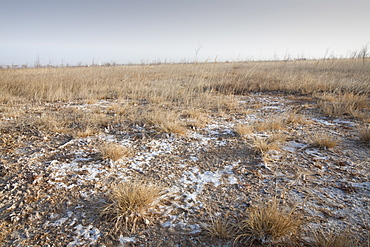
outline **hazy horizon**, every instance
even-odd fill
[[[343,0],[314,0],[310,1],[298,0],[232,0],[228,1],[216,0],[189,0],[185,1],[167,0],[151,1],[147,0],[127,1],[110,0],[106,1],[90,0],[58,1],[37,0],[33,1],[16,0],[3,2],[0,11],[1,30],[0,49],[0,65],[27,64],[32,67],[38,58],[41,64],[59,65],[63,63],[72,65],[113,62],[120,64],[162,61],[171,62],[211,61],[260,60],[283,59],[288,57],[313,59],[333,55],[339,57],[345,57],[369,44],[370,44],[370,32],[368,32],[370,1],[366,0],[347,1]]]

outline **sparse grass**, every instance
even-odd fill
[[[370,146],[370,124],[369,124],[366,126],[358,127],[358,130],[360,138],[359,138],[361,142],[362,142]]]
[[[95,128],[90,127],[86,127],[84,130],[80,130],[76,131],[75,136],[79,137],[80,138],[86,138],[86,137],[95,135],[99,133],[99,130]]]
[[[247,219],[241,221],[240,232],[236,239],[236,240],[251,245],[255,243],[262,244],[276,244],[285,243],[286,245],[294,243],[299,234],[302,222],[298,217],[294,215],[294,209],[289,210],[280,204],[276,198],[267,203],[249,208],[247,212],[248,214]]]
[[[237,230],[235,224],[231,222],[231,221],[226,214],[224,217],[220,216],[215,216],[211,217],[210,222],[209,224],[204,224],[203,226],[207,233],[212,237],[216,237],[222,239],[232,239],[236,237],[236,234]]]
[[[308,236],[310,239],[307,244],[310,247],[355,247],[360,246],[356,237],[349,231],[344,231],[336,233],[333,231],[325,232],[322,230],[316,230],[311,232],[310,232]]]
[[[109,159],[115,161],[116,161],[123,157],[130,155],[132,151],[131,150],[130,148],[124,147],[120,145],[112,143],[106,143],[102,145],[101,146],[100,148],[102,156],[105,159]]]
[[[283,115],[284,122],[287,124],[308,124],[309,122],[309,120],[303,115],[297,113],[297,111],[291,111]]]
[[[193,128],[203,128],[208,124],[210,120],[207,115],[208,114],[200,109],[192,108],[189,109],[185,111],[184,111],[181,117],[186,119],[187,121],[187,126]]]
[[[256,136],[252,136],[249,145],[256,153],[259,153],[263,155],[267,153],[268,151],[273,150],[279,150],[281,145],[281,143],[285,141],[285,136],[279,133],[275,133],[277,134],[272,134],[267,137]]]
[[[135,182],[123,182],[112,185],[106,204],[100,209],[100,215],[110,221],[115,222],[111,232],[129,231],[133,233],[140,224],[150,224],[153,219],[157,216],[154,212],[156,207],[159,205],[164,194],[164,188],[160,186],[150,183],[133,181]]]
[[[166,133],[172,133],[180,135],[185,135],[187,132],[186,128],[184,127],[182,122],[179,120],[179,116],[175,113],[177,112],[163,110],[161,109],[154,109],[154,110],[147,113],[145,117],[145,121],[151,125],[155,126],[159,131]]]
[[[282,130],[285,128],[285,124],[286,124],[283,118],[276,116],[277,117],[272,117],[267,119],[264,121],[259,121],[255,123],[254,124],[254,128],[259,131],[268,132],[266,131]]]
[[[249,134],[253,133],[253,126],[249,125],[241,124],[235,126],[235,131],[241,136],[245,136]]]
[[[317,106],[311,101],[318,99],[317,105],[326,116],[347,116],[359,118],[363,120],[369,115],[370,75],[369,58],[364,60],[350,59],[335,59],[312,61],[302,61],[222,63],[170,64],[147,66],[129,66],[74,68],[0,69],[0,111],[1,117],[0,128],[8,130],[0,135],[0,145],[4,160],[9,155],[14,154],[14,160],[5,165],[11,167],[17,160],[22,161],[17,153],[22,148],[29,146],[30,136],[38,141],[34,143],[35,148],[42,148],[41,142],[46,141],[48,148],[57,147],[73,136],[83,138],[103,132],[114,134],[129,130],[136,129],[129,134],[136,135],[138,129],[145,131],[186,135],[189,127],[195,130],[206,127],[212,117],[216,118],[221,117],[230,121],[248,114],[260,116],[265,109],[257,109],[268,104],[262,101],[252,101],[247,110],[240,107],[253,92],[280,93],[285,96],[293,95],[296,100],[304,97],[307,101],[303,110],[308,112]],[[163,189],[159,186],[144,182],[126,182],[112,185],[106,203],[100,210],[101,216],[114,224],[111,232],[128,231],[135,232],[140,225],[147,225],[154,222],[159,215],[157,209],[162,204]],[[243,220],[236,241],[246,244],[258,243],[267,246],[292,244],[299,232],[300,221],[295,217],[293,210],[285,210],[276,200],[264,205],[259,205],[248,210],[248,217]],[[285,139],[283,135],[275,132],[285,129],[287,124],[306,124],[306,118],[292,110],[285,115],[276,115],[257,122],[253,125],[237,125],[234,130],[241,136],[246,137],[249,147],[266,159],[272,154],[271,150],[278,150]],[[233,222],[226,217],[217,216],[212,218],[205,228],[209,235],[223,239],[233,239],[238,232]],[[102,157],[115,161],[132,154],[132,150],[113,143],[106,143],[100,147]],[[323,148],[331,148],[339,145],[339,139],[328,134],[318,133],[310,138],[311,145]],[[323,233],[316,233],[317,242],[326,244],[313,246],[340,246],[338,242],[345,243],[346,239],[335,240],[333,245],[327,245],[327,239],[336,239],[345,233],[334,237]],[[369,144],[370,126],[358,129],[360,141]],[[0,235],[0,241],[11,234],[16,235],[12,228],[6,228],[9,222],[0,224],[5,229]],[[267,132],[270,136],[257,136],[247,137],[255,131]],[[22,218],[22,222],[28,222],[28,218]],[[29,179],[26,173],[25,181]]]
[[[318,102],[318,106],[324,114],[331,117],[334,116],[341,116],[348,115],[352,117],[356,117],[359,118],[363,117],[362,109],[368,108],[368,103],[369,99],[368,95],[361,94],[357,94],[352,92],[345,92],[347,93],[331,94],[324,94],[320,97],[324,99]]]
[[[316,132],[309,137],[310,140],[309,140],[312,146],[315,147],[326,149],[329,148],[333,148],[339,145],[340,143],[340,139],[330,134],[323,132]]]

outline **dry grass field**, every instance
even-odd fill
[[[355,246],[370,246],[370,58],[262,62],[170,64],[89,67],[0,69],[0,245],[5,246]]]

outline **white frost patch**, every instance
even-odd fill
[[[229,184],[238,184],[238,180],[233,176],[229,176],[228,181],[229,179]]]
[[[306,147],[308,146],[305,144],[299,143],[294,141],[290,141],[283,147],[282,148],[283,150],[291,152],[296,152],[297,149],[300,149]]]
[[[122,245],[126,243],[134,243],[136,242],[135,237],[124,237],[121,235],[120,234],[119,241],[121,245],[122,243]]]
[[[329,159],[329,156],[326,155],[319,152],[319,150],[315,148],[310,148],[312,149],[307,149],[304,151],[308,154],[313,156],[318,159],[327,160]]]
[[[204,185],[207,183],[213,183],[215,187],[219,186],[221,184],[219,180],[220,180],[221,176],[219,172],[213,172],[207,171],[203,173],[200,173],[198,168],[196,167],[191,171],[185,171],[183,177],[180,181],[186,184],[197,184],[196,187],[197,187],[197,191],[200,192],[204,189]]]
[[[361,183],[351,183],[352,186],[357,188],[362,189],[369,190],[370,192],[370,182],[365,182]]]
[[[339,119],[335,119],[334,121],[333,119],[333,122],[341,124],[346,124],[351,127],[357,126],[352,122],[351,121],[347,121]]]
[[[193,132],[193,133],[189,135],[189,137],[195,139],[199,141],[199,143],[196,143],[192,142],[191,145],[194,146],[204,145],[207,146],[209,141],[217,138],[213,138],[207,137],[199,133],[195,132]]]
[[[146,165],[150,165],[150,161],[156,157],[156,156],[164,154],[171,154],[175,147],[176,146],[172,143],[170,142],[173,140],[163,140],[161,141],[157,140],[153,140],[147,144],[147,146],[150,150],[150,152],[142,152],[135,156],[130,159],[130,168],[138,171],[144,173],[144,170],[139,166]]]
[[[96,181],[100,180],[100,174],[106,172],[102,165],[98,164],[92,164],[82,165],[75,162],[75,160],[70,163],[61,163],[55,160],[53,160],[48,168],[53,172],[49,175],[49,179],[48,183],[57,185],[59,189],[62,187],[70,189],[76,186],[76,184],[82,184],[86,181]],[[68,185],[69,179],[65,179],[69,174],[75,174],[77,179],[77,183],[72,184]],[[80,175],[79,172],[83,172],[83,175]]]
[[[191,185],[197,190],[192,194],[192,198],[195,202],[196,194],[197,194],[202,192],[204,188],[204,185],[208,183],[213,183],[214,186],[217,187],[222,184],[220,180],[221,180],[222,176],[226,174],[228,175],[228,178],[229,184],[234,184],[238,183],[236,178],[234,177],[233,168],[235,166],[239,164],[239,162],[234,163],[234,164],[227,166],[222,170],[221,170],[214,172],[208,171],[202,172],[204,173],[199,172],[199,168],[195,167],[190,171],[185,171],[183,174],[182,178],[180,180],[181,183],[188,185]],[[190,199],[189,194],[185,195]]]
[[[52,226],[60,226],[64,224],[68,219],[66,216],[65,218],[61,218],[56,221],[55,222],[50,224]]]
[[[333,124],[327,121],[322,119],[312,118],[313,120],[317,122],[325,125],[329,125],[329,126],[333,125]]]
[[[190,156],[189,159],[190,160],[194,162],[198,161],[200,159],[198,157]]]
[[[86,246],[96,244],[98,238],[102,235],[99,230],[91,225],[90,225],[86,227],[80,224],[73,228],[75,228],[76,229],[74,233],[77,236],[73,236],[74,241],[70,242],[67,246]]]

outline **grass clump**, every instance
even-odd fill
[[[253,133],[253,126],[249,125],[240,124],[235,126],[235,131],[241,136],[245,136],[249,134]]]
[[[210,223],[202,226],[204,227],[204,228],[211,237],[216,237],[222,239],[232,239],[235,237],[236,233],[235,226],[231,221],[226,218],[219,217],[217,218],[213,218],[212,216]]]
[[[322,230],[318,230],[311,232],[308,237],[310,238],[310,240],[306,242],[309,247],[355,247],[359,246],[357,239],[348,231],[344,231],[336,233],[333,231],[325,232]]]
[[[254,124],[256,130],[260,131],[264,131],[264,132],[268,131],[281,130],[285,129],[285,126],[286,124],[283,118],[277,117],[274,117],[270,118],[265,120],[267,121],[259,121]]]
[[[266,244],[270,245],[283,243],[287,245],[294,243],[300,231],[302,221],[294,215],[294,209],[289,210],[287,209],[283,209],[277,199],[275,199],[265,204],[252,207],[248,210],[248,217],[241,222],[240,232],[235,241],[240,241],[246,244],[261,244],[265,246]]]
[[[341,140],[336,137],[326,133],[316,133],[312,135],[311,134],[310,141],[312,146],[324,149],[333,148],[339,145]]]
[[[352,92],[348,92],[344,93],[340,93],[337,95],[325,94],[320,97],[324,99],[318,102],[318,106],[324,114],[331,117],[348,115],[352,117],[358,118],[363,116],[362,109],[368,108],[368,96],[366,95],[357,94]]]
[[[129,148],[121,146],[117,144],[111,143],[104,143],[100,148],[102,157],[105,159],[109,159],[115,161],[116,161],[123,157],[127,156],[131,154],[131,150]]]
[[[365,126],[361,128],[359,126],[358,130],[360,138],[359,138],[361,142],[362,142],[370,146],[370,125],[366,125],[368,126]]]
[[[164,188],[160,186],[146,182],[135,182],[127,182],[117,183],[111,186],[110,194],[109,192],[107,201],[100,211],[100,215],[106,218],[110,221],[114,222],[113,232],[118,232],[122,230],[126,231],[135,232],[138,225],[141,224],[149,224],[156,214],[154,213],[155,207],[159,205],[164,193]]]
[[[166,133],[172,133],[176,134],[181,135],[181,136],[186,135],[187,131],[183,124],[179,119],[179,117],[175,112],[163,110],[161,109],[155,109],[152,111],[147,113],[145,117],[145,121],[156,128],[160,131]]]
[[[309,122],[309,120],[303,115],[297,113],[297,111],[291,111],[287,113],[283,116],[285,124],[308,124]]]
[[[252,136],[252,140],[249,144],[249,145],[256,153],[263,154],[263,155],[272,150],[279,150],[281,145],[281,142],[285,141],[285,137],[283,135],[279,134],[273,134],[267,137],[256,136]]]

